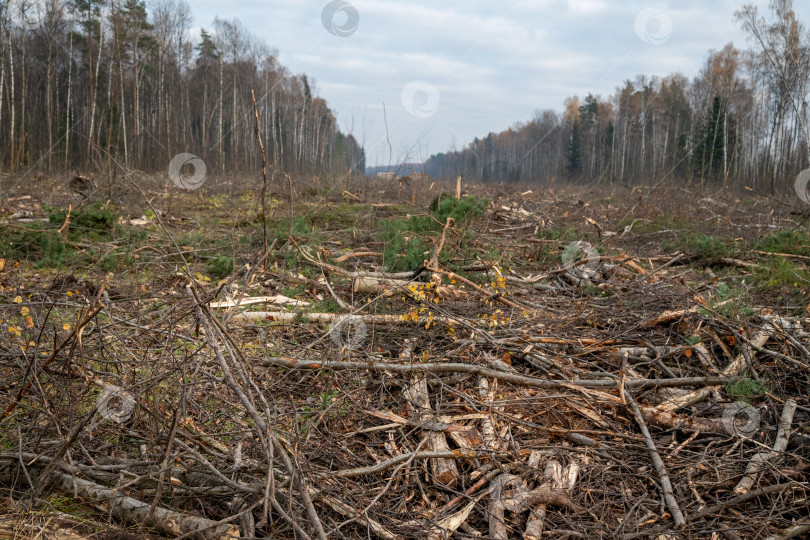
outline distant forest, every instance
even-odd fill
[[[792,187],[794,176],[808,165],[808,94],[810,82],[810,36],[796,16],[790,0],[773,0],[765,17],[754,6],[745,6],[735,13],[736,22],[748,33],[751,49],[741,50],[729,44],[718,51],[711,51],[700,73],[692,80],[679,73],[662,78],[641,76],[618,87],[615,94],[606,98],[592,95],[568,98],[563,111],[545,110],[537,112],[532,120],[473,141],[465,149],[431,156],[423,168],[433,177],[454,177],[458,174],[471,181],[500,182],[567,180],[595,183],[649,184],[664,181],[688,181],[705,186],[744,186],[772,193]]]
[[[335,117],[324,99],[316,96],[308,76],[290,74],[267,45],[249,33],[239,21],[218,19],[193,43],[189,35],[192,19],[189,5],[182,0],[156,0],[147,6],[142,0],[104,2],[96,0],[12,0],[0,4],[0,168],[10,173],[34,170],[56,171],[69,169],[98,170],[110,166],[105,151],[128,167],[149,171],[166,170],[174,154],[190,152],[205,160],[210,175],[260,169],[251,88],[255,91],[268,163],[276,169],[300,174],[317,171],[363,172],[366,163],[363,150],[352,136],[340,133]]]

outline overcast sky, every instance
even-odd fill
[[[699,72],[709,49],[720,49],[730,41],[740,48],[747,46],[746,39],[733,20],[733,12],[746,2],[723,0],[638,1],[634,0],[527,0],[523,1],[419,0],[232,0],[227,3],[211,0],[190,0],[196,36],[200,27],[211,28],[214,17],[237,18],[251,31],[279,52],[279,60],[294,73],[305,73],[315,80],[319,94],[327,100],[344,132],[352,132],[366,148],[368,166],[390,162],[383,109],[385,105],[393,161],[422,161],[432,154],[466,146],[472,139],[505,129],[517,122],[530,120],[537,109],[562,109],[565,97],[593,93],[607,97],[625,80],[639,74],[663,76],[678,71],[691,78]],[[810,8],[804,0],[794,2],[800,21],[810,23]],[[767,13],[767,0],[756,0],[761,12]]]

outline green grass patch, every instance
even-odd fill
[[[335,299],[331,297],[327,297],[310,305],[307,309],[308,312],[315,313],[338,313],[343,311],[342,309]]]
[[[67,209],[51,209],[48,213],[48,222],[36,222],[24,225],[10,224],[0,225],[0,256],[30,261],[38,268],[57,268],[67,265],[77,267],[96,264],[102,271],[113,271],[125,264],[130,265],[135,260],[130,254],[148,237],[144,231],[122,226],[118,222],[118,215],[108,206],[97,202],[94,206],[71,211],[69,219]],[[63,231],[58,231],[67,221],[67,225]],[[113,241],[118,241],[113,246],[109,245]]]

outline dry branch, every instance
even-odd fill
[[[116,490],[74,476],[61,471],[56,470],[51,473],[55,484],[64,493],[73,493],[86,498],[107,503],[113,516],[122,521],[135,525],[143,523],[165,534],[174,535],[188,535],[192,538],[203,540],[237,540],[240,536],[239,528],[234,525],[211,520],[165,509],[161,507],[155,508],[151,518],[147,519],[150,508],[150,504],[122,494]]]
[[[299,313],[275,311],[277,312],[241,312],[236,317],[251,320],[258,319],[286,323],[298,322],[323,323],[332,323],[338,318],[347,316],[347,314],[337,313]],[[354,313],[350,316],[369,324],[386,324],[423,326],[429,322],[440,324],[461,324],[457,319],[440,316],[434,316],[430,319],[426,317],[414,317],[403,315],[369,314]]]
[[[411,282],[406,280],[360,276],[352,279],[352,292],[357,293],[370,294],[374,293],[379,294],[392,294],[399,289],[405,290]]]
[[[265,441],[268,434],[271,441],[272,448],[279,457],[298,490],[303,505],[317,536],[321,540],[325,540],[326,535],[322,525],[309,494],[309,486],[299,470],[295,467],[287,454],[287,450],[259,412],[248,394],[235,377],[231,366],[219,343],[214,327],[224,336],[229,336],[219,323],[201,303],[195,291],[191,286],[187,284],[187,294],[195,301],[197,314],[206,336],[209,345],[214,351],[226,383],[238,398],[255,423],[254,431],[265,447],[269,461],[272,465],[274,454]],[[236,373],[250,393],[256,386],[248,379],[247,371],[241,363],[241,353],[237,357],[234,352],[239,350],[235,341],[229,338],[228,356],[236,369]],[[269,413],[269,409],[264,412]],[[272,474],[268,476],[272,479]]]
[[[283,295],[277,295],[273,296],[249,297],[234,300],[229,300],[209,303],[211,308],[223,308],[252,305],[260,303],[264,303],[295,306],[296,307],[305,307],[310,305],[311,303],[295,299],[289,298]]]
[[[685,519],[681,511],[673,490],[669,475],[646,425],[640,409],[629,392],[625,391],[624,394],[633,412],[635,418],[641,430],[645,444],[648,449],[654,466],[658,473],[664,497],[671,514],[673,517],[676,527],[683,527],[686,523]]]
[[[794,400],[791,399],[786,401],[779,421],[777,436],[772,451],[760,452],[754,455],[747,466],[744,477],[740,481],[733,491],[738,494],[743,494],[749,491],[756,481],[759,474],[768,462],[776,457],[785,450],[789,441],[791,427],[797,404]]]
[[[692,392],[688,394],[671,399],[659,406],[660,409],[667,412],[673,412],[680,408],[687,407],[706,399],[712,392],[715,388],[707,387]],[[730,377],[737,376],[742,368],[746,365],[745,354],[741,353],[720,373],[726,377]],[[759,331],[750,342],[754,345],[761,348],[768,341],[775,331],[775,327],[767,323],[766,327]]]
[[[427,451],[412,452],[405,454],[401,454],[387,460],[368,467],[363,467],[338,471],[320,473],[324,477],[334,477],[347,478],[377,473],[412,459],[441,459],[445,460],[454,459],[469,459],[492,456],[494,453],[483,450],[465,450],[457,449],[455,450]]]
[[[580,391],[587,389],[610,389],[619,388],[620,383],[619,379],[600,379],[565,381],[545,379],[501,371],[481,366],[461,363],[417,363],[401,364],[371,361],[367,362],[325,360],[321,361],[311,361],[282,357],[268,357],[259,361],[262,365],[297,369],[364,370],[388,371],[402,373],[418,373],[422,372],[445,373],[468,373],[525,386],[550,389],[566,389]],[[640,389],[723,384],[737,380],[731,377],[682,377],[666,379],[630,379],[624,382],[626,387]],[[607,396],[611,402],[619,398]]]
[[[492,500],[487,508],[489,524],[490,538],[494,540],[508,540],[509,536],[505,520],[505,511],[520,512],[532,507],[540,505],[553,505],[570,509],[577,512],[582,510],[572,502],[566,489],[555,489],[545,484],[533,490],[529,491],[524,480],[520,476],[504,474],[494,480],[491,488],[492,492]],[[504,486],[512,486],[508,490]]]
[[[483,439],[484,447],[490,449],[497,449],[499,445],[496,437],[496,433],[492,417],[489,415],[482,419],[480,423]],[[489,381],[486,377],[479,377],[478,384],[478,390],[479,398],[483,403],[491,404],[493,400],[493,396]]]

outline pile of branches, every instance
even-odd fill
[[[38,339],[22,344],[10,336],[3,346],[1,485],[22,509],[45,507],[61,495],[81,500],[114,521],[154,533],[189,538],[486,538],[705,537],[716,531],[728,538],[792,538],[808,533],[807,502],[810,474],[808,320],[762,308],[742,321],[727,317],[709,285],[698,291],[683,287],[674,269],[678,256],[661,259],[651,268],[630,256],[598,257],[585,250],[539,276],[520,276],[483,261],[454,272],[438,265],[445,234],[418,272],[389,274],[347,267],[329,254],[300,250],[306,263],[321,272],[321,279],[299,277],[310,290],[341,305],[340,313],[318,313],[279,295],[257,299],[239,292],[271,287],[285,279],[264,264],[267,254],[236,272],[234,280],[218,287],[201,285],[191,274],[174,276],[151,302],[110,295],[102,282],[64,299],[72,283],[34,293],[4,306],[3,320],[26,312]],[[760,389],[738,400],[731,389],[742,385]],[[286,305],[254,312],[257,303]]]

